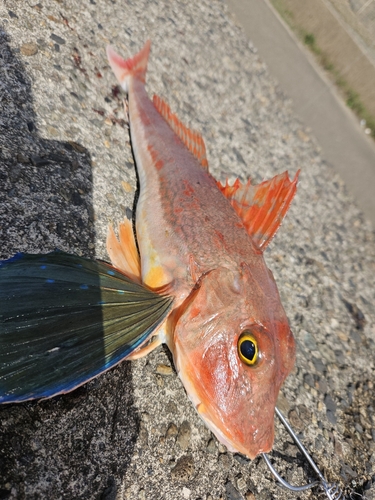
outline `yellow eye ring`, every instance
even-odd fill
[[[258,359],[259,354],[257,341],[250,331],[244,331],[241,335],[238,340],[238,353],[241,360],[246,364],[250,366],[254,365]]]

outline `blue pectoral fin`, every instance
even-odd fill
[[[45,255],[18,254],[10,260],[0,261],[0,403],[9,403],[48,397],[70,391],[113,366],[130,354],[145,341],[166,317],[171,307],[172,299],[155,293],[143,286],[132,281],[109,264],[59,252],[53,252]]]

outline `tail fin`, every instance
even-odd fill
[[[107,46],[107,55],[109,63],[114,73],[124,90],[127,91],[128,87],[129,78],[132,77],[139,79],[144,83],[146,74],[147,66],[151,43],[148,39],[141,51],[132,58],[125,60],[115,52],[111,46]]]

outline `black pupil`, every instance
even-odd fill
[[[252,361],[256,353],[256,348],[253,342],[249,340],[244,340],[241,344],[240,349],[241,353],[244,357],[250,361]]]

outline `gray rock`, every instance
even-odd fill
[[[242,500],[243,497],[242,496],[238,490],[236,489],[232,483],[233,482],[228,481],[225,486],[226,496],[227,500]]]
[[[194,473],[195,468],[194,463],[193,457],[190,455],[185,455],[177,460],[176,464],[171,471],[171,477],[176,481],[180,482],[185,483],[190,480]]]
[[[186,450],[189,446],[191,437],[191,426],[189,422],[188,421],[184,421],[181,425],[178,432],[177,438],[177,442],[181,448],[182,450]]]

